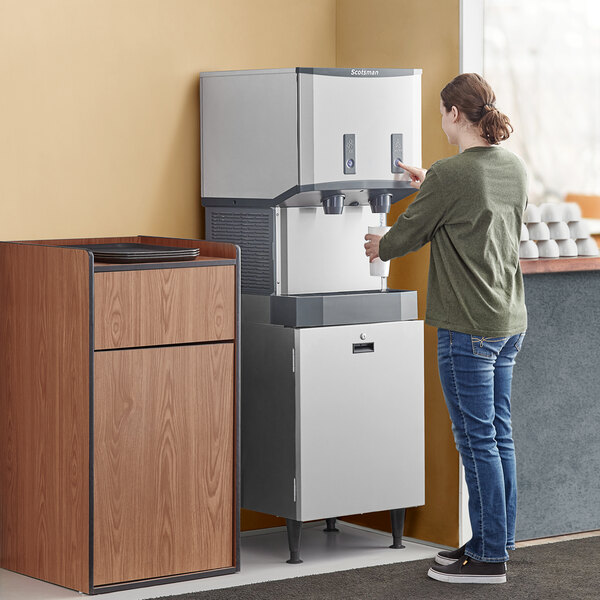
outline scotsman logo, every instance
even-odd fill
[[[379,75],[379,70],[359,69],[351,69],[351,75],[366,76],[375,76]]]

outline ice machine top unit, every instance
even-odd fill
[[[374,212],[388,212],[390,204],[414,192],[407,177],[397,164],[398,160],[415,165],[421,165],[421,69],[319,69],[295,68],[266,70],[210,72],[200,74],[202,197],[204,206],[272,207],[323,206],[326,212],[341,212],[344,206],[370,205]]]

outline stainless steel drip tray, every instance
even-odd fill
[[[282,325],[290,327],[311,327],[368,323],[413,320],[418,319],[417,300],[417,292],[410,290],[388,290],[384,291],[367,291],[275,296],[270,296],[270,324]]]

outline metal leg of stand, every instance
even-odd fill
[[[327,518],[326,521],[326,528],[322,531],[327,532],[339,532],[339,529],[336,528],[336,518]]]
[[[285,562],[290,564],[298,564],[303,562],[299,557],[299,551],[301,534],[302,522],[291,519],[286,519],[286,523],[288,536],[288,541],[290,553],[290,559]]]
[[[401,509],[393,509],[390,511],[391,515],[393,543],[389,548],[399,549],[406,548],[402,543],[402,538],[404,525],[405,513],[405,508]]]

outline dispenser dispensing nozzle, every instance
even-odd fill
[[[341,194],[336,194],[322,199],[322,203],[325,214],[342,214],[343,211],[345,195]]]
[[[371,207],[372,213],[389,213],[391,206],[392,194],[388,193],[382,193],[368,199]]]

